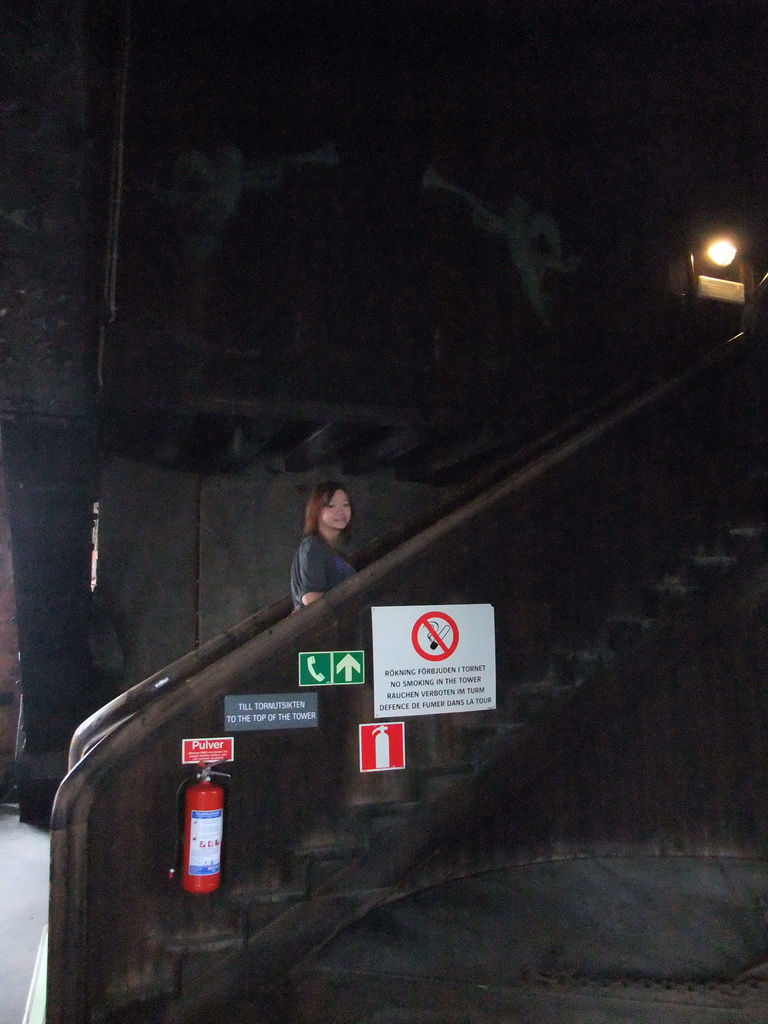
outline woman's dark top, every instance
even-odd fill
[[[290,577],[292,599],[295,608],[302,607],[301,597],[307,593],[318,592],[324,593],[355,574],[355,569],[319,535],[310,535],[303,539],[293,558]]]

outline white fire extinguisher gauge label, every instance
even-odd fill
[[[221,844],[223,835],[223,810],[219,808],[214,810],[192,810],[191,815],[189,858],[189,874],[202,876],[218,874],[220,867]]]

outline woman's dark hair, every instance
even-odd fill
[[[350,510],[353,506],[346,487],[343,483],[336,481],[324,481],[315,486],[306,504],[305,513],[303,536],[317,535],[319,531],[319,522],[322,509],[327,506],[335,493],[340,490],[345,493],[350,501]],[[351,519],[349,525],[342,531],[343,537],[349,537],[351,533]]]

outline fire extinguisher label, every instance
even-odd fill
[[[189,874],[201,876],[217,874],[220,870],[221,845],[223,833],[223,808],[214,810],[192,810],[191,815],[189,858]]]
[[[234,760],[234,737],[219,737],[217,738],[188,738],[182,740],[182,764],[215,763]]]
[[[359,724],[360,772],[405,769],[405,749],[404,722],[388,722],[386,723]]]

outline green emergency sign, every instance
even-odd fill
[[[340,685],[364,683],[364,651],[326,651],[322,652],[299,652],[299,686]]]

